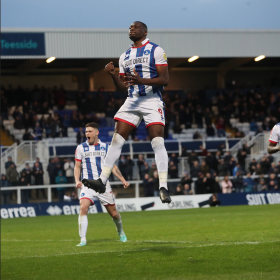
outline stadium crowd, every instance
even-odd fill
[[[105,119],[105,125],[113,126],[113,117],[124,101],[124,97],[111,92],[105,93],[103,87],[96,93],[82,91],[76,92],[74,100],[78,110],[72,110],[71,116],[61,114],[68,101],[68,95],[63,86],[59,87],[49,88],[35,86],[32,90],[9,86],[8,88],[1,87],[1,112],[3,120],[8,119],[11,107],[16,106],[11,116],[15,120],[14,129],[27,129],[22,140],[40,140],[44,137],[67,137],[67,127],[79,128],[77,135],[77,144],[85,141],[84,128],[85,124],[93,121],[99,123]],[[262,131],[269,131],[280,117],[280,95],[260,89],[252,90],[245,90],[232,89],[221,91],[200,91],[195,94],[184,94],[180,92],[164,92],[163,99],[166,105],[165,110],[167,132],[169,127],[176,133],[180,133],[183,128],[191,128],[194,123],[199,128],[205,127],[207,136],[225,137],[229,131],[233,137],[243,137],[244,133],[231,126],[230,117],[238,118],[240,122],[249,122],[251,131],[258,133]],[[217,152],[209,152],[201,146],[199,153],[183,149],[180,155],[172,154],[169,158],[169,179],[178,179],[183,173],[179,174],[179,165],[181,160],[187,158],[190,170],[185,172],[179,183],[171,183],[170,186],[172,195],[186,194],[186,195],[221,192],[225,193],[279,190],[280,163],[275,164],[272,156],[265,155],[258,161],[252,159],[248,168],[246,170],[245,161],[250,152],[250,148],[245,144],[234,158],[222,143]],[[121,156],[118,165],[126,180],[139,179],[143,181],[144,196],[158,195],[158,184],[159,180],[155,163],[149,164],[141,153],[136,161],[128,156]],[[43,168],[38,158],[32,168],[27,163],[24,169],[18,172],[15,164],[10,157],[6,165],[6,174],[2,174],[1,186],[16,186],[43,185]],[[50,184],[57,184],[74,183],[73,177],[74,163],[73,159],[61,159],[56,157],[50,160],[47,168]],[[57,187],[54,194],[59,200],[64,200],[65,188]],[[2,192],[2,202],[7,203],[14,193],[15,192]],[[27,202],[31,196],[31,191],[22,189],[22,201]],[[34,198],[46,197],[44,190],[37,190]],[[202,138],[197,131],[192,138],[196,139]],[[133,174],[133,166],[137,166],[138,174]],[[253,179],[251,175],[259,175],[259,178]],[[256,122],[262,122],[262,127],[257,126]],[[43,115],[39,120],[38,115]],[[70,195],[75,197],[75,193]]]
[[[15,106],[12,116],[15,129],[26,129],[23,140],[35,139],[40,140],[44,137],[67,137],[67,127],[75,128],[84,127],[86,123],[94,121],[103,125],[114,126],[113,117],[123,103],[126,96],[113,92],[104,92],[104,88],[100,88],[98,92],[80,91],[75,93],[70,96],[63,86],[50,88],[40,87],[35,85],[33,89],[25,89],[20,86],[15,88],[11,85],[7,88],[1,86],[1,112],[3,120],[8,119],[12,107]],[[280,117],[280,93],[276,94],[271,91],[259,88],[247,90],[234,89],[222,90],[205,90],[199,91],[194,94],[186,94],[181,91],[164,91],[162,98],[165,104],[166,134],[170,127],[174,133],[180,133],[184,128],[188,129],[194,125],[198,128],[204,128],[207,136],[226,137],[226,132],[230,133],[231,137],[243,137],[244,133],[231,125],[230,118],[237,118],[241,123],[250,122],[250,130],[258,133],[262,131],[269,131]],[[77,105],[77,109],[72,111],[71,115],[64,113],[64,109],[70,98]],[[199,133],[195,132],[192,139],[198,139],[202,137]],[[257,126],[257,122],[262,122],[262,127]]]

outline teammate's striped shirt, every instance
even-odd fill
[[[280,123],[279,123],[275,125],[271,131],[270,137],[269,138],[269,142],[277,144],[280,142]]]
[[[103,166],[108,149],[109,145],[105,143],[104,143],[99,140],[97,144],[93,145],[90,145],[87,141],[77,146],[75,154],[75,160],[81,162],[81,179],[85,178],[86,179],[94,179],[94,180],[99,178],[102,171]]]
[[[163,49],[157,45],[149,41],[149,39],[145,39],[140,47],[131,47],[124,53],[120,56],[119,63],[119,75],[125,75],[126,73],[130,73],[134,74],[133,70],[134,68],[141,78],[153,78],[158,76],[156,66],[168,66],[167,62],[167,58],[165,53]],[[132,98],[133,97],[139,97],[144,96],[161,98],[161,93],[163,90],[163,86],[134,85],[136,86],[130,86],[128,90],[128,96]]]

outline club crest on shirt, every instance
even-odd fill
[[[81,197],[83,197],[85,194],[86,193],[81,193]]]
[[[145,50],[144,53],[144,55],[149,55],[150,54],[150,50]]]
[[[106,150],[106,148],[104,147],[99,148],[102,150]]]
[[[88,147],[84,147],[84,150],[85,152],[90,150],[89,149]]]

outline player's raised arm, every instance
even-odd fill
[[[279,141],[280,127],[278,123],[277,125],[275,125],[271,131],[269,139],[269,144],[267,148],[268,153],[271,154],[277,153],[280,149],[280,146],[278,145],[277,145]]]
[[[76,160],[75,162],[74,173],[74,174],[76,185],[77,188],[81,188],[82,186],[82,182],[80,180],[81,166],[81,162]]]
[[[125,76],[123,75],[122,75],[118,77],[115,71],[114,65],[112,61],[105,66],[106,71],[109,73],[112,78],[115,85],[118,91],[122,92],[123,93],[127,93],[127,89],[126,86],[123,81]]]
[[[115,164],[112,170],[112,173],[123,183],[124,187],[125,188],[129,187],[130,184],[126,181],[119,169]]]

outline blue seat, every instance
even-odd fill
[[[153,151],[153,150],[151,146],[151,143],[134,143],[132,144],[133,146],[133,152],[140,153],[154,152]]]
[[[241,140],[239,139],[230,139],[228,140],[229,148],[231,148]]]

